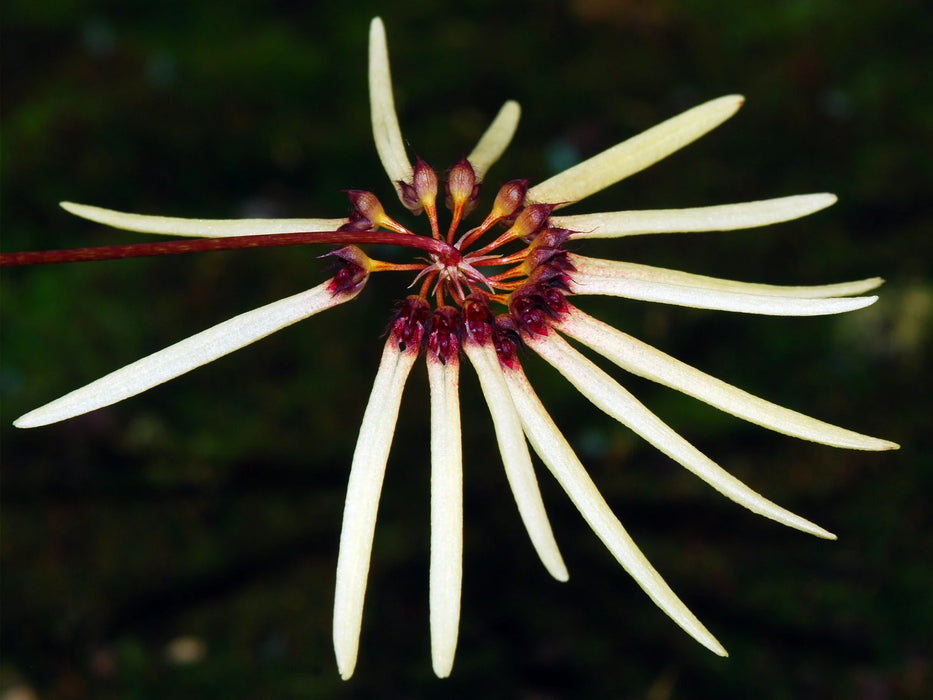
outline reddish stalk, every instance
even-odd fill
[[[447,264],[457,264],[462,258],[461,254],[452,246],[440,240],[415,235],[381,231],[331,231],[240,236],[220,238],[199,238],[135,244],[0,254],[0,267],[58,263],[82,262],[236,249],[320,244],[359,244],[374,243],[420,249],[436,255]]]

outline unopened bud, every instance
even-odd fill
[[[533,241],[532,247],[558,248],[565,242],[571,233],[568,229],[548,227],[540,231]]]
[[[449,171],[445,188],[446,194],[446,204],[451,211],[460,212],[461,216],[466,216],[475,208],[479,193],[480,185],[477,181],[473,167],[466,158],[461,158]]]
[[[345,190],[353,207],[349,217],[349,222],[340,227],[340,230],[350,230],[357,231],[374,229],[383,224],[388,219],[381,204],[376,196],[370,192],[361,190]]]
[[[414,166],[413,173],[413,187],[422,205],[427,208],[429,204],[433,204],[436,198],[438,187],[438,179],[435,171],[424,161],[418,157]]]
[[[546,224],[550,213],[554,210],[554,205],[544,204],[532,204],[525,207],[516,219],[510,230],[513,236],[522,238],[528,240],[535,236]]]
[[[403,181],[398,182],[401,191],[403,204],[414,214],[418,215],[425,209],[430,211],[434,209],[438,186],[438,179],[434,170],[424,160],[416,156],[416,160],[413,170],[412,180],[410,184]]]
[[[572,270],[573,266],[568,259],[566,251],[561,247],[570,234],[569,230],[558,228],[549,227],[541,230],[528,247],[528,252],[523,264],[523,268],[526,274],[530,275],[541,267],[546,266],[554,270],[567,271]]]
[[[530,250],[523,263],[523,269],[526,275],[530,275],[543,268],[562,272],[572,270],[573,266],[567,258],[567,252],[560,248],[538,247]]]
[[[490,218],[494,218],[497,220],[509,218],[515,214],[523,202],[528,188],[529,179],[519,179],[510,181],[500,187],[490,213]]]

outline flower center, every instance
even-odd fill
[[[528,180],[512,180],[501,187],[486,218],[477,226],[459,235],[460,224],[476,207],[481,187],[468,160],[462,159],[451,168],[444,184],[446,204],[452,215],[446,234],[440,231],[436,202],[440,182],[434,170],[420,158],[414,164],[412,183],[398,182],[401,200],[415,215],[425,213],[431,225],[431,235],[439,244],[424,262],[404,263],[369,261],[371,271],[417,271],[412,287],[420,282],[419,293],[408,297],[400,306],[390,328],[400,346],[423,348],[446,361],[458,352],[461,341],[487,342],[491,337],[501,361],[511,365],[522,333],[547,334],[548,325],[566,310],[565,294],[569,289],[569,273],[572,268],[562,247],[571,232],[550,226],[549,217],[555,205],[525,202]],[[420,236],[387,215],[378,199],[369,191],[347,190],[353,208],[343,231],[373,231],[384,229],[401,235]],[[491,241],[483,243],[495,226],[505,226],[505,230]],[[504,306],[504,313],[494,315],[493,306]]]

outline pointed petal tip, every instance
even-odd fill
[[[746,100],[745,96],[740,94],[730,94],[732,95],[727,95],[720,98],[723,102],[730,102],[734,104],[736,111],[743,106]]]
[[[870,291],[879,287],[885,283],[885,279],[881,277],[874,277],[872,278],[867,278],[859,282],[861,286],[857,288],[859,290],[852,293],[858,293]]]
[[[730,657],[728,652],[711,633],[704,629],[703,632],[706,633],[701,636],[694,636],[694,639],[718,656],[725,658]]]
[[[894,442],[865,435],[855,434],[857,439],[848,444],[838,446],[852,449],[868,451],[888,451],[900,449],[900,445]]]
[[[815,529],[811,531],[810,530],[810,534],[825,540],[834,541],[838,540],[837,535],[822,528],[814,525]]]
[[[453,660],[451,659],[449,662],[436,660],[432,662],[432,668],[437,678],[442,679],[448,678],[452,671]]]
[[[850,431],[845,431],[848,433],[843,440],[837,442],[820,439],[819,436],[805,438],[824,444],[845,449],[849,449],[867,451],[886,451],[899,449],[900,445],[894,442],[857,433]]]
[[[789,517],[780,520],[774,519],[778,523],[816,537],[827,540],[837,540],[837,535],[802,517],[788,512]]]
[[[835,194],[826,192],[820,192],[816,193],[812,193],[792,196],[800,202],[808,204],[804,209],[803,205],[798,216],[793,218],[800,218],[815,213],[831,206],[838,202],[838,198]]]
[[[736,94],[732,94],[723,96],[719,98],[715,98],[704,104],[701,104],[700,107],[707,106],[711,107],[715,105],[719,106],[723,113],[723,121],[731,117],[744,105],[745,101],[744,95]]]
[[[46,406],[43,406],[26,413],[12,422],[13,426],[20,429],[30,429],[49,425],[63,421],[74,416],[70,414],[62,415],[48,414],[48,412],[43,410]]]
[[[90,218],[90,213],[98,208],[88,205],[64,200],[59,202],[59,206],[70,214],[83,218]]]
[[[803,517],[793,514],[788,511],[786,516],[780,519],[771,517],[765,513],[758,513],[774,520],[780,524],[797,530],[804,533],[826,540],[838,540],[837,536]]]
[[[334,633],[333,639],[337,668],[341,679],[347,681],[353,676],[358,656],[358,642],[359,638],[358,634],[354,636],[346,630],[341,628],[335,620]]]

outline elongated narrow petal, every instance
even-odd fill
[[[666,354],[572,307],[558,326],[560,330],[596,351],[625,370],[685,393],[731,414],[770,429],[796,437],[838,447],[866,450],[897,449],[897,444],[841,428],[769,402],[728,384]]]
[[[610,238],[646,234],[688,232],[724,231],[759,227],[791,220],[805,216],[830,206],[837,201],[835,195],[827,193],[818,193],[784,197],[758,201],[704,207],[660,210],[625,211],[551,217],[551,225],[572,230],[571,239],[600,238]]]
[[[687,632],[703,645],[720,656],[727,656],[725,649],[674,593],[636,545],[599,492],[596,486],[534,392],[522,370],[505,368],[504,373],[514,403],[529,441],[536,452],[549,469],[594,531],[618,561],[655,603]]]
[[[491,342],[481,346],[473,342],[464,342],[464,349],[479,378],[481,387],[492,417],[499,447],[508,480],[522,519],[541,560],[551,575],[558,580],[566,581],[569,577],[552,532],[544,507],[524,437],[519,417],[516,412],[497,357]]]
[[[654,164],[705,134],[735,114],[745,100],[742,96],[730,95],[704,103],[663,122],[599,154],[552,177],[528,190],[526,199],[536,202],[568,204],[578,201]]]
[[[877,300],[877,296],[830,298],[802,298],[795,296],[776,296],[772,294],[751,294],[720,289],[715,286],[688,286],[620,276],[604,275],[600,270],[593,275],[590,264],[584,263],[571,273],[571,293],[579,295],[606,295],[697,308],[767,315],[798,316],[809,316],[835,314],[856,310],[871,305]]]
[[[477,181],[482,181],[489,169],[501,156],[511,141],[517,127],[521,112],[519,104],[515,101],[509,100],[503,105],[498,114],[467,158],[474,170]]]
[[[384,24],[378,16],[371,21],[369,40],[369,88],[372,126],[376,149],[383,166],[389,178],[403,202],[399,181],[411,184],[413,175],[413,168],[406,152],[395,108],[388,53]]]
[[[430,352],[427,359],[431,406],[431,558],[429,579],[430,587],[430,623],[433,670],[440,679],[450,675],[456,652],[460,613],[463,547],[462,458],[459,401],[459,361],[455,355],[444,364]]]
[[[59,205],[70,213],[89,220],[120,229],[144,233],[211,238],[217,238],[238,236],[327,231],[334,231],[347,222],[347,218],[337,219],[194,219],[143,215],[116,211],[99,207],[64,201]]]
[[[885,281],[878,277],[832,284],[803,286],[775,285],[742,282],[700,275],[640,264],[585,257],[570,253],[567,260],[576,268],[596,277],[614,278],[634,280],[748,295],[809,299],[838,297],[864,293],[880,286]]]
[[[664,453],[698,476],[726,496],[752,511],[793,528],[828,539],[835,539],[835,535],[769,501],[721,468],[663,422],[608,375],[574,349],[556,333],[549,333],[547,337],[528,337],[528,345],[559,371],[591,402],[606,413],[631,429]]]
[[[312,289],[272,303],[235,317],[130,364],[60,398],[22,416],[13,423],[16,427],[29,428],[54,423],[104,407],[138,394],[243,347],[298,321],[354,298],[362,288],[362,284],[351,292],[333,294],[330,290],[332,279]]]
[[[351,678],[356,664],[364,601],[377,513],[386,464],[397,419],[404,386],[418,353],[416,347],[401,351],[395,338],[391,336],[386,344],[363,419],[350,471],[340,541],[336,575],[333,635],[338,670],[343,679]]]

